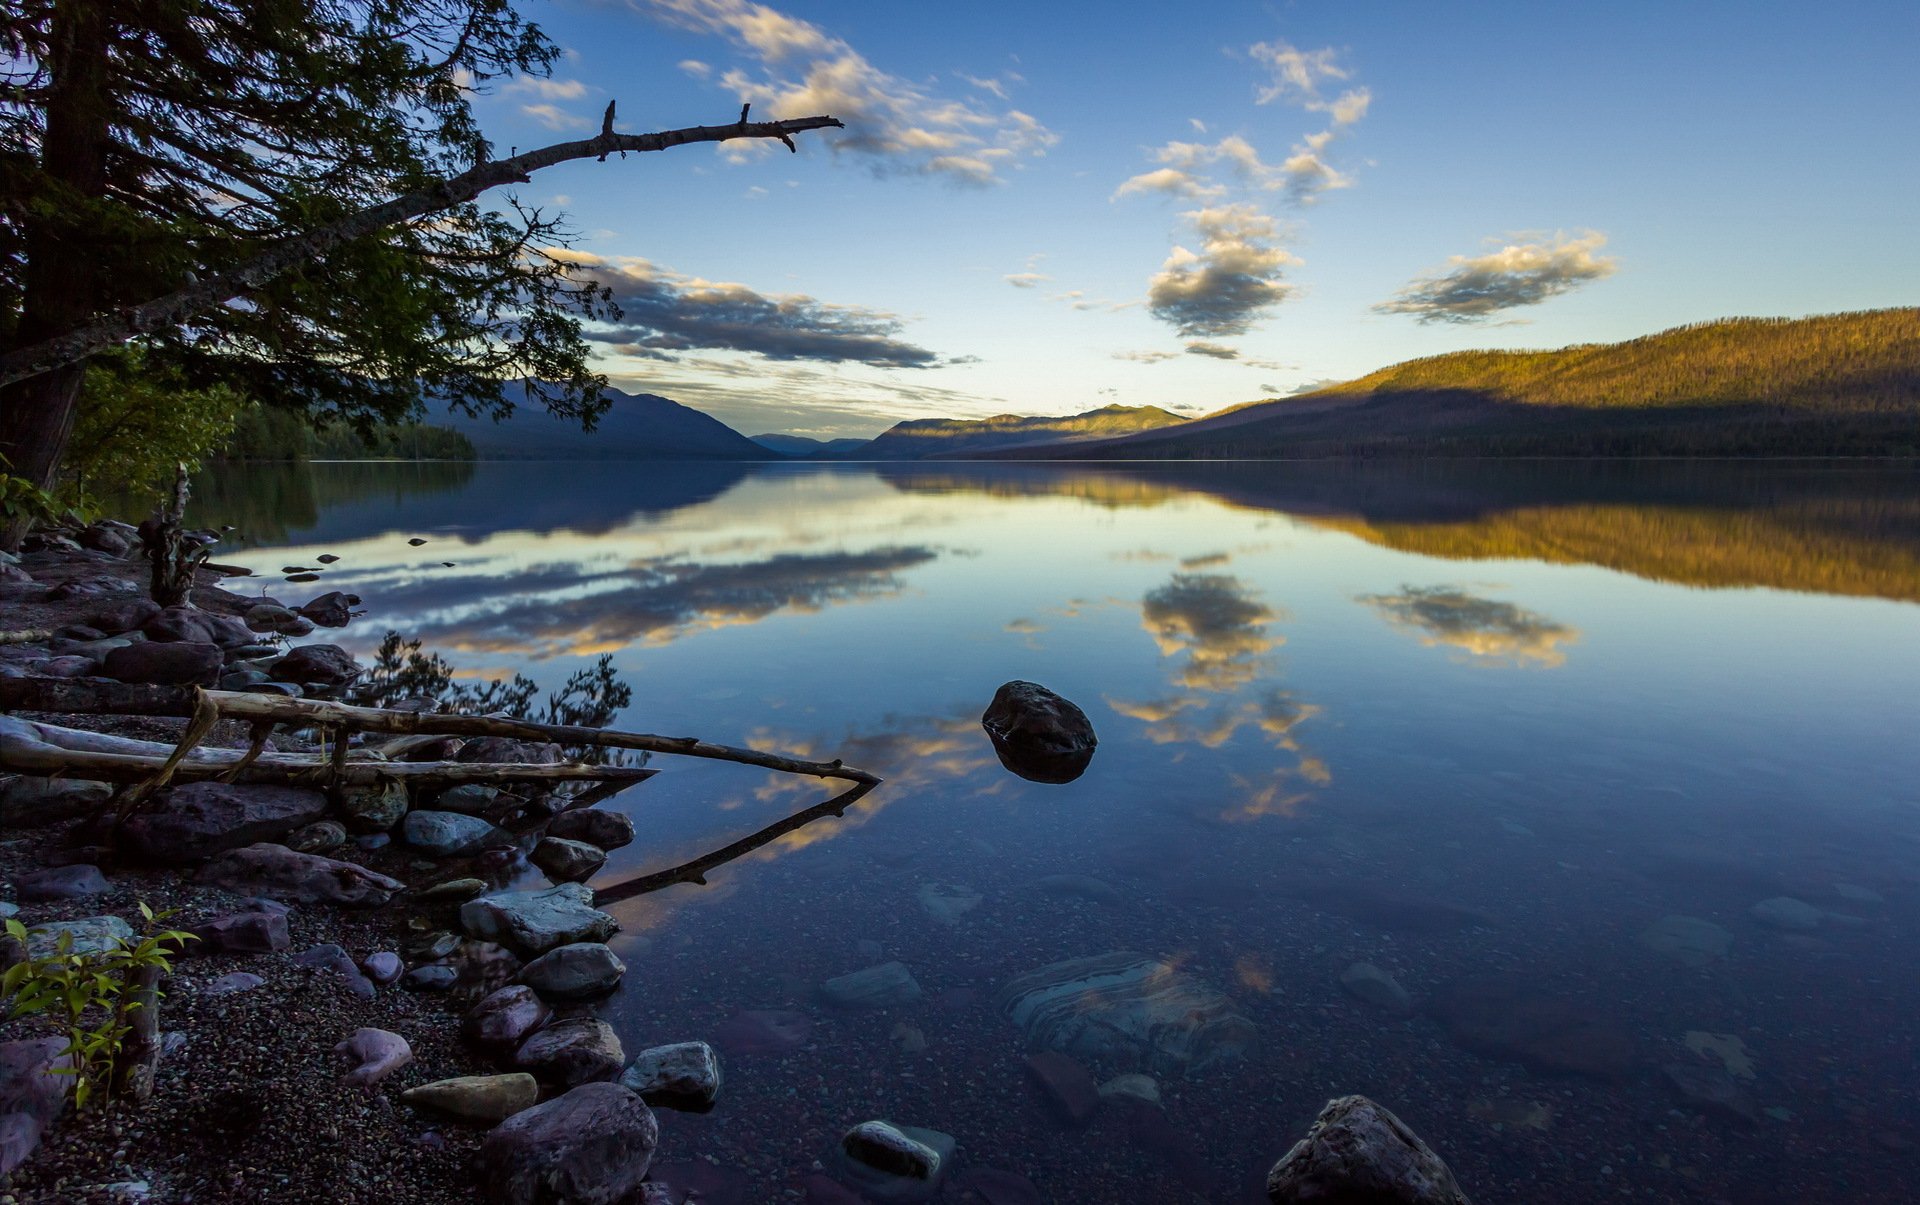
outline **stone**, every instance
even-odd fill
[[[112,796],[114,788],[107,783],[76,779],[51,779],[34,775],[19,775],[0,784],[0,832],[41,827],[74,819],[95,811]]]
[[[952,1183],[953,1189],[959,1192],[962,1200],[976,1201],[984,1205],[1045,1205],[1049,1199],[1026,1176],[996,1168],[971,1166],[957,1172]]]
[[[276,633],[283,627],[300,617],[292,610],[278,604],[262,602],[251,606],[241,617],[243,623],[251,631],[261,633]]]
[[[340,810],[353,830],[358,833],[386,832],[407,818],[410,805],[410,796],[406,783],[396,780],[345,788],[341,795]]]
[[[1355,998],[1388,1012],[1401,1016],[1409,1015],[1412,1011],[1411,998],[1404,988],[1389,974],[1371,963],[1355,962],[1339,975],[1340,986]]]
[[[1697,1064],[1671,1063],[1662,1067],[1663,1078],[1682,1105],[1700,1112],[1741,1123],[1751,1124],[1758,1120],[1758,1110],[1752,1097],[1726,1069]]]
[[[106,954],[133,940],[135,932],[126,921],[118,916],[103,915],[72,920],[47,922],[27,927],[27,951],[32,958],[45,958],[58,951],[62,934],[68,937],[68,952],[81,955]]]
[[[1122,901],[1122,895],[1115,887],[1099,879],[1087,875],[1067,874],[1045,876],[1035,881],[1034,887],[1042,893],[1055,896],[1077,897],[1108,906],[1118,906]]]
[[[463,938],[449,960],[460,973],[460,986],[472,989],[475,996],[490,993],[514,981],[524,967],[521,959],[505,947],[495,943]]]
[[[23,874],[14,882],[18,900],[27,903],[79,899],[101,894],[109,890],[110,885],[98,867],[90,864],[79,863],[64,866],[50,867]]]
[[[223,649],[239,648],[253,643],[254,637],[244,622],[227,616],[213,614],[191,606],[177,606],[165,608],[142,624],[140,629],[149,642],[170,643],[211,643]]]
[[[413,1054],[405,1038],[392,1032],[376,1028],[361,1028],[334,1048],[336,1054],[345,1056],[351,1068],[342,1080],[346,1086],[372,1089],[393,1072],[413,1061]]]
[[[1044,1051],[1026,1056],[1025,1063],[1030,1079],[1040,1090],[1048,1105],[1061,1120],[1072,1126],[1085,1125],[1098,1110],[1101,1102],[1100,1090],[1088,1070],[1073,1058],[1055,1051]]]
[[[463,903],[485,893],[489,885],[484,880],[476,878],[457,878],[439,883],[420,891],[414,898],[419,902],[425,904]]]
[[[326,796],[316,789],[255,784],[231,784],[208,780],[173,787],[159,793],[152,808],[136,813],[122,828],[127,845],[144,860],[163,865],[184,865],[244,846],[275,841],[325,817],[328,807]]]
[[[1834,893],[1850,903],[1878,906],[1885,903],[1885,896],[1871,888],[1851,883],[1837,882],[1832,885]]]
[[[488,1047],[516,1047],[548,1020],[551,1011],[530,987],[514,985],[499,989],[480,1000],[462,1019],[462,1033],[470,1041]]]
[[[261,894],[302,903],[331,903],[354,906],[376,906],[384,904],[405,887],[400,882],[357,865],[310,854],[300,854],[279,845],[262,843],[222,853],[203,866],[198,881],[252,894]]]
[[[1515,1061],[1539,1075],[1575,1075],[1609,1081],[1624,1081],[1639,1067],[1635,1039],[1616,1023],[1597,1012],[1591,1002],[1564,999],[1550,994],[1525,974],[1468,976],[1451,982],[1435,995],[1431,1009],[1455,1045],[1486,1058]]]
[[[105,655],[101,669],[104,676],[123,683],[134,684],[213,686],[217,681],[223,664],[222,650],[214,643],[202,642],[160,643],[145,641],[112,649]]]
[[[911,1004],[922,998],[922,990],[905,965],[896,960],[829,980],[820,987],[820,994],[827,1002],[843,1008],[858,1009],[881,1008]]]
[[[282,952],[289,948],[290,942],[287,918],[284,914],[252,910],[224,914],[191,928],[201,942],[189,948],[196,953],[259,954]]]
[[[145,598],[134,598],[99,606],[87,614],[87,624],[109,635],[117,635],[138,630],[162,611],[160,605]]]
[[[608,859],[605,851],[584,842],[560,838],[549,835],[539,840],[528,860],[555,882],[584,882],[600,869]]]
[[[1696,969],[1708,966],[1726,957],[1733,943],[1733,935],[1723,927],[1701,918],[1668,914],[1643,931],[1639,939],[1642,947]]]
[[[402,978],[401,985],[411,991],[449,991],[456,986],[459,976],[456,968],[445,964],[428,964],[410,970]]]
[[[405,969],[404,963],[398,953],[390,951],[379,951],[367,956],[361,964],[362,971],[375,985],[384,986],[390,985],[399,980]]]
[[[61,1037],[0,1042],[0,1181],[25,1162],[37,1147],[43,1134],[64,1112],[75,1081],[72,1059],[62,1053],[68,1043]]]
[[[1332,1205],[1339,1202],[1363,1202],[1367,1205],[1470,1205],[1445,1162],[1393,1113],[1364,1096],[1346,1096],[1329,1101],[1306,1136],[1276,1163],[1267,1176],[1266,1189],[1269,1205]]]
[[[1078,779],[1090,763],[1098,742],[1090,722],[1080,707],[1038,684],[1015,680],[1003,684],[980,719],[1003,766],[1020,777],[1041,783],[1064,784]]]
[[[410,846],[436,857],[449,857],[467,854],[493,844],[511,844],[511,837],[492,824],[482,819],[453,812],[421,810],[407,813],[401,824],[401,837]]]
[[[399,1101],[411,1107],[429,1109],[461,1120],[495,1124],[533,1106],[538,1098],[537,1080],[522,1071],[501,1074],[464,1076],[434,1081],[402,1092]]]
[[[720,1024],[713,1032],[714,1041],[731,1054],[752,1055],[785,1053],[803,1046],[810,1035],[812,1021],[806,1014],[790,1010],[748,1010],[736,1014]]]
[[[98,664],[86,656],[61,656],[50,659],[40,664],[39,671],[43,676],[69,678],[92,676]]]
[[[591,1000],[607,995],[617,988],[626,968],[620,959],[604,944],[588,942],[559,946],[526,964],[520,973],[520,981],[548,1001],[569,1002]]]
[[[340,946],[329,943],[314,946],[293,956],[291,960],[294,964],[317,972],[331,975],[340,980],[347,990],[363,1000],[373,1000],[377,994],[373,983],[362,974],[357,964]]]
[[[580,1017],[557,1020],[530,1035],[515,1052],[514,1064],[544,1081],[568,1088],[584,1083],[613,1080],[620,1075],[626,1061],[620,1040],[610,1025],[596,1018]]]
[[[84,548],[107,553],[111,556],[125,558],[133,548],[125,534],[111,527],[96,522],[82,530],[76,540]]]
[[[561,747],[556,743],[522,741],[511,738],[484,736],[467,740],[458,751],[455,759],[463,763],[492,762],[530,764],[557,764],[563,760]]]
[[[246,992],[262,986],[266,981],[263,977],[247,972],[232,972],[208,981],[201,989],[203,996],[216,997]]]
[[[434,807],[439,810],[469,815],[482,815],[493,809],[497,803],[501,794],[498,788],[477,784],[464,784],[442,791],[434,801]]]
[[[353,608],[362,602],[359,596],[338,591],[330,591],[315,598],[298,609],[298,616],[322,627],[337,628],[346,626],[353,616]]]
[[[1137,1073],[1128,1073],[1113,1077],[1100,1085],[1098,1090],[1101,1101],[1137,1103],[1157,1108],[1162,1106],[1162,1098],[1157,1081],[1150,1076]]]
[[[582,884],[568,883],[541,890],[497,893],[471,900],[461,906],[461,924],[472,937],[503,943],[523,957],[536,956],[561,945],[585,941],[604,941],[619,928],[613,917],[592,907],[593,892]]]
[[[301,827],[288,834],[284,842],[288,848],[300,853],[324,854],[344,846],[349,838],[344,825],[332,820],[322,820]]]
[[[951,1136],[938,1132],[874,1119],[849,1128],[831,1154],[828,1166],[835,1177],[873,1200],[885,1203],[926,1201],[938,1194],[950,1169],[955,1143]]]
[[[1247,1055],[1258,1043],[1257,1030],[1226,995],[1168,962],[1126,951],[1055,963],[1011,980],[996,997],[997,1007],[1024,1032],[1028,1050],[1056,1050],[1091,1062],[1140,1066],[1158,1075],[1190,1075]]]
[[[658,1124],[651,1110],[636,1095],[615,1083],[584,1084],[554,1099],[517,1112],[487,1134],[474,1160],[483,1192],[493,1205],[613,1205],[638,1197],[659,1140]]]
[[[269,670],[277,680],[291,682],[306,686],[343,686],[353,681],[361,672],[361,667],[346,650],[337,645],[320,644],[298,646],[275,662]]]
[[[1804,932],[1819,928],[1827,914],[1823,910],[1791,897],[1780,896],[1764,900],[1752,906],[1749,913],[1760,923],[1779,930]]]
[[[639,1053],[622,1074],[619,1082],[650,1104],[689,1111],[705,1111],[714,1104],[723,1079],[718,1053],[706,1042],[692,1041],[653,1047]]]
[[[622,813],[593,808],[585,808],[559,814],[547,825],[546,836],[587,843],[602,850],[611,851],[631,844],[635,837],[635,827],[631,818]]]
[[[934,882],[922,883],[917,895],[921,908],[936,922],[950,926],[956,926],[962,917],[982,902],[982,896],[968,887]]]

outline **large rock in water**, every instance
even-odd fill
[[[324,818],[329,808],[324,794],[316,790],[284,786],[229,784],[206,780],[172,788],[162,793],[152,809],[129,818],[123,831],[132,848],[144,859],[168,865],[181,865],[254,843],[280,840],[299,828]]]
[[[1090,722],[1078,706],[1038,684],[1016,680],[1001,685],[981,720],[1004,767],[1017,775],[1033,781],[1060,784],[1078,779],[1090,762],[1098,742]]]
[[[555,1099],[517,1113],[487,1134],[475,1160],[487,1199],[499,1205],[612,1205],[638,1196],[658,1142],[658,1124],[650,1109],[631,1091],[614,1083],[593,1083],[580,1086]]]
[[[1271,1205],[1465,1205],[1470,1205],[1444,1161],[1390,1111],[1365,1097],[1356,1095],[1334,1099],[1323,1109],[1308,1134],[1269,1171],[1266,1196]]]
[[[1223,993],[1169,963],[1135,953],[1120,952],[1052,964],[1011,980],[998,995],[996,1004],[1024,1032],[1029,1050],[1055,1050],[1089,1060],[1143,1067],[1159,1075],[1196,1073],[1221,1062],[1245,1056],[1258,1042],[1255,1027]]]
[[[359,866],[315,855],[297,853],[278,844],[260,843],[220,854],[202,869],[198,880],[248,894],[296,902],[375,906],[384,904],[405,887],[402,883]]]
[[[613,917],[592,907],[593,891],[582,884],[568,883],[537,891],[505,892],[480,897],[462,905],[460,916],[463,927],[472,937],[499,942],[524,957],[534,957],[563,945],[579,942],[603,942],[619,928]]]

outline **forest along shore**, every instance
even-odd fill
[[[27,926],[27,946],[7,938],[0,965],[47,953],[63,931],[77,953],[140,931],[142,903],[197,937],[175,960],[157,1011],[161,1056],[152,1097],[140,1106],[103,1101],[75,1110],[71,1076],[51,1073],[66,1042],[45,1014],[0,1025],[0,1203],[107,1200],[452,1202],[472,1199],[477,1162],[488,1168],[500,1201],[529,1171],[594,1138],[616,1133],[643,1175],[657,1129],[644,1103],[672,1071],[679,1091],[699,1093],[704,1045],[628,1056],[593,1007],[625,970],[603,943],[616,926],[557,859],[551,889],[500,893],[539,830],[581,861],[633,837],[625,815],[590,809],[548,821],[545,801],[468,785],[409,800],[405,785],[335,790],[206,781],[164,788],[113,837],[109,783],[25,773],[0,779],[0,913]],[[190,607],[162,608],[146,599],[147,570],[130,526],[108,522],[31,539],[25,552],[0,558],[0,679],[216,686],[282,696],[340,697],[362,670],[342,647],[309,638],[352,621],[358,599],[333,591],[298,607],[222,588],[225,575],[200,569]],[[348,753],[352,761],[559,762],[560,747],[484,738],[369,738]],[[185,719],[17,711],[0,719],[10,746],[55,727],[173,745],[189,725]],[[536,1100],[625,1074],[612,1108],[554,1118],[560,1127],[528,1126]],[[202,747],[245,749],[249,725],[224,719]],[[269,750],[314,753],[312,732],[269,737]],[[522,1114],[517,1139],[502,1140],[496,1122]],[[572,1158],[582,1176],[622,1174]]]

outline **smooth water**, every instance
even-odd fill
[[[1330,1095],[1364,1092],[1392,1108],[1447,1158],[1476,1201],[1910,1201],[1920,1189],[1920,473],[1832,467],[1462,462],[1370,467],[1276,464],[1089,470],[1039,466],[333,465],[231,469],[203,485],[197,523],[234,523],[259,587],[292,602],[329,587],[362,594],[369,610],[342,641],[364,657],[391,626],[482,677],[524,672],[549,687],[606,652],[636,690],[621,727],[847,760],[888,779],[845,815],[806,826],[691,884],[617,903],[626,985],[605,1009],[631,1051],[660,1042],[717,1037],[728,1078],[710,1115],[665,1114],[661,1165],[720,1201],[792,1197],[844,1127],[875,1116],[955,1135],[953,1201],[1243,1201]],[[1161,1066],[1161,1108],[1111,1102],[1083,1129],[1061,1124],[1028,1083],[1022,1033],[994,1000],[1004,983],[1050,963],[1121,951],[1163,960],[1184,980],[1222,992],[1259,1040],[1187,1077]],[[667,772],[621,797],[643,834],[594,881],[601,888],[721,846],[826,797],[821,784],[732,765],[660,759]],[[977,721],[997,685],[1015,677],[1043,683],[1084,707],[1101,739],[1089,771],[1065,787],[1029,783],[1002,769]],[[822,981],[896,959],[922,988],[917,1002],[861,1012],[822,1002]],[[1355,997],[1339,981],[1354,962],[1374,963],[1411,994],[1408,1015]],[[1734,1096],[1718,1110],[1683,1101],[1668,1066]],[[310,587],[277,580],[324,552],[341,558]],[[1086,1058],[1101,1081],[1147,1060]],[[982,1168],[1026,1176],[1031,1197]]]

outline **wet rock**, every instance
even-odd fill
[[[295,830],[285,838],[285,845],[296,852],[312,854],[325,854],[346,844],[348,835],[344,826],[334,820],[321,820]]]
[[[1333,1205],[1342,1201],[1372,1205],[1470,1205],[1444,1161],[1390,1111],[1363,1096],[1348,1096],[1329,1101],[1307,1135],[1274,1165],[1267,1178],[1267,1200],[1274,1205]]]
[[[917,1202],[931,1199],[939,1192],[950,1168],[955,1142],[949,1134],[877,1120],[860,1123],[846,1131],[828,1163],[833,1176],[878,1202]]]
[[[210,643],[225,649],[252,643],[253,635],[242,622],[187,606],[176,606],[163,609],[142,624],[140,630],[148,641],[163,643]]]
[[[192,931],[201,941],[188,949],[195,953],[262,954],[281,952],[289,949],[290,941],[287,918],[284,914],[255,910],[248,910],[223,914],[194,927]]]
[[[328,805],[322,792],[306,788],[202,781],[171,788],[158,794],[153,808],[129,818],[122,831],[130,848],[145,860],[163,865],[184,865],[244,846],[277,840],[326,816]]]
[[[98,866],[81,863],[35,870],[22,875],[15,882],[17,898],[26,903],[80,899],[104,893],[111,887]]]
[[[595,1017],[559,1019],[525,1039],[515,1053],[514,1064],[544,1081],[569,1088],[584,1083],[612,1080],[619,1076],[626,1061],[620,1040],[609,1024]]]
[[[450,991],[457,985],[459,978],[458,969],[446,964],[428,964],[410,970],[402,977],[401,986],[410,991],[418,992],[439,991]]]
[[[380,951],[371,954],[361,962],[361,968],[364,974],[377,985],[384,986],[390,985],[398,981],[406,968],[398,953],[390,951]]]
[[[404,884],[356,865],[314,855],[297,853],[279,845],[261,843],[221,854],[205,865],[197,881],[252,894],[260,894],[301,903],[330,903],[358,906],[375,906],[387,903]]]
[[[90,813],[101,807],[112,794],[114,788],[106,783],[74,779],[51,779],[33,775],[21,775],[0,783],[0,832],[40,827],[73,819]]]
[[[923,997],[920,987],[904,964],[893,961],[829,980],[820,987],[820,994],[827,1002],[840,1007],[854,1009],[880,1008],[911,1004]]]
[[[87,624],[109,635],[117,635],[138,630],[163,610],[158,604],[144,598],[134,598],[101,606],[88,613]]]
[[[518,1112],[486,1135],[476,1158],[478,1177],[488,1200],[497,1205],[614,1205],[638,1196],[659,1140],[658,1124],[650,1109],[634,1094],[616,1084],[591,1083],[580,1086],[555,1099]]]
[[[297,647],[272,664],[270,671],[277,680],[292,682],[305,686],[341,686],[351,682],[361,674],[361,667],[347,651],[337,645],[320,644]]]
[[[1754,919],[1767,926],[1784,931],[1808,931],[1818,928],[1827,916],[1823,910],[1791,897],[1780,896],[1767,899],[1753,905],[1750,912]]]
[[[224,661],[221,650],[216,644],[199,642],[159,643],[144,641],[113,649],[106,654],[100,670],[104,676],[123,683],[136,684],[213,686],[217,681]]]
[[[633,843],[635,832],[633,821],[626,814],[595,808],[586,808],[557,815],[548,825],[546,833],[550,837],[582,842],[606,851],[618,849]]]
[[[346,626],[353,617],[353,608],[362,603],[359,596],[337,591],[331,591],[322,594],[299,608],[298,615],[316,625],[329,628],[340,628]]]
[[[622,1074],[619,1082],[650,1104],[682,1110],[704,1112],[714,1104],[722,1083],[722,1071],[717,1053],[706,1042],[693,1041],[650,1048],[639,1053]]]
[[[436,857],[460,856],[494,844],[511,844],[511,836],[483,819],[452,812],[421,810],[407,813],[401,827],[401,838],[410,846]]]
[[[464,763],[493,762],[532,764],[557,764],[562,761],[562,750],[558,744],[517,740],[503,737],[480,737],[467,740],[457,753],[456,760]]]
[[[1389,974],[1371,963],[1356,962],[1343,971],[1339,978],[1341,987],[1355,998],[1388,1012],[1403,1016],[1412,1012],[1411,998],[1402,986]]]
[[[1138,1104],[1159,1108],[1162,1104],[1162,1098],[1157,1081],[1150,1076],[1137,1073],[1129,1073],[1116,1076],[1101,1084],[1098,1091],[1102,1101]]]
[[[951,926],[957,925],[962,917],[982,902],[982,896],[968,887],[941,883],[928,882],[921,885],[918,894],[919,903],[927,915],[939,923]]]
[[[1710,1115],[1749,1124],[1757,1120],[1758,1110],[1750,1094],[1723,1068],[1703,1066],[1698,1064],[1671,1063],[1662,1067],[1662,1076],[1682,1105]]]
[[[1015,680],[1001,685],[981,720],[1004,767],[1023,778],[1044,783],[1068,783],[1078,778],[1090,764],[1097,742],[1091,723],[1079,707],[1038,684]]]
[[[30,1157],[45,1132],[64,1112],[76,1078],[70,1073],[73,1061],[62,1053],[68,1043],[62,1038],[38,1039],[0,1042],[0,1179],[5,1177]]]
[[[1597,1013],[1590,1004],[1551,996],[1523,975],[1468,976],[1446,985],[1434,998],[1432,1011],[1456,1045],[1485,1058],[1516,1061],[1539,1075],[1567,1074],[1612,1081],[1624,1080],[1634,1071],[1639,1057],[1632,1037],[1612,1021]]]
[[[529,856],[529,861],[555,882],[584,882],[600,869],[607,860],[607,853],[596,847],[583,842],[549,836],[541,838]]]
[[[429,1109],[461,1120],[494,1124],[534,1106],[538,1096],[538,1082],[526,1072],[512,1072],[503,1074],[465,1076],[439,1080],[404,1091],[400,1096],[401,1102],[412,1107]]]
[[[1099,879],[1090,876],[1069,874],[1045,876],[1035,881],[1034,887],[1043,894],[1066,897],[1076,897],[1107,906],[1116,906],[1122,902],[1122,896],[1118,889]]]
[[[232,972],[208,981],[201,989],[203,995],[214,997],[236,994],[252,990],[263,985],[266,981],[263,977],[247,972]]]
[[[556,947],[577,942],[604,941],[619,928],[614,918],[591,907],[593,892],[582,884],[566,883],[542,890],[498,893],[472,900],[461,906],[461,923],[468,933],[477,938],[500,942],[524,957],[538,956]]]
[[[373,1000],[377,994],[373,983],[361,973],[359,966],[340,946],[328,943],[314,946],[293,956],[291,960],[294,964],[338,979],[349,992],[364,1000]]]
[[[70,920],[47,922],[27,927],[27,949],[30,957],[46,958],[58,950],[63,934],[68,940],[68,952],[82,955],[105,954],[118,948],[121,943],[133,941],[134,931],[126,921],[117,916],[103,915]]]
[[[348,1086],[369,1089],[375,1087],[393,1072],[413,1061],[413,1054],[405,1038],[392,1032],[375,1028],[361,1028],[335,1047],[335,1053],[346,1058],[351,1068],[342,1081]]]
[[[1045,1100],[1060,1119],[1072,1126],[1085,1125],[1098,1110],[1101,1100],[1099,1089],[1087,1069],[1071,1057],[1055,1051],[1044,1051],[1026,1056],[1025,1063],[1031,1081],[1040,1089]]]
[[[514,981],[524,968],[521,959],[509,949],[497,943],[472,939],[462,939],[449,959],[460,973],[460,985],[479,994],[489,993]]]
[[[96,668],[96,662],[84,656],[63,656],[52,658],[42,663],[38,671],[44,676],[70,678],[91,676]]]
[[[262,602],[254,605],[241,615],[242,623],[251,631],[261,633],[275,633],[298,618],[294,611],[278,604]]]
[[[529,962],[520,972],[520,981],[548,1001],[567,1002],[591,1000],[607,995],[617,987],[626,969],[621,960],[604,944],[590,942],[562,945]]]
[[[462,1020],[462,1033],[469,1041],[495,1048],[516,1047],[549,1019],[550,1010],[531,988],[524,985],[514,985],[499,989],[479,1001]]]
[[[996,997],[997,1006],[1024,1032],[1029,1050],[1057,1050],[1089,1061],[1141,1065],[1159,1074],[1193,1074],[1226,1061],[1243,1057],[1257,1044],[1257,1030],[1229,999],[1210,985],[1162,961],[1126,951],[1052,964],[1011,980]]]
[[[1726,957],[1733,943],[1733,935],[1723,927],[1701,918],[1668,914],[1642,932],[1640,942],[1643,947],[1690,967],[1699,968],[1708,966]]]
[[[810,1035],[812,1021],[805,1014],[789,1010],[748,1010],[736,1014],[712,1031],[715,1043],[732,1054],[751,1055],[784,1053],[802,1047]]]
[[[340,810],[356,833],[386,832],[401,823],[408,815],[410,798],[407,786],[398,780],[345,788],[342,792]]]
[[[434,801],[434,807],[438,810],[473,816],[482,815],[492,810],[499,801],[501,793],[498,788],[477,784],[465,784],[442,791]]]
[[[416,894],[416,900],[424,904],[463,903],[479,896],[487,890],[488,885],[484,880],[476,878],[460,878],[440,882]]]

